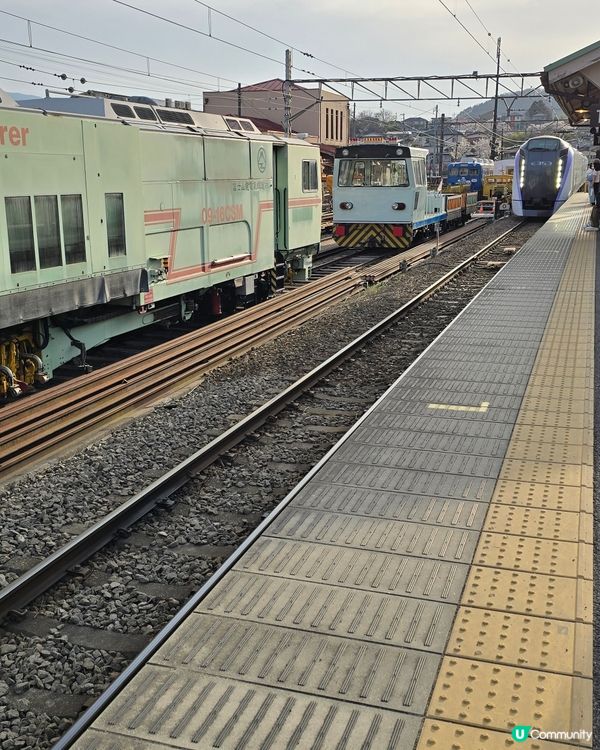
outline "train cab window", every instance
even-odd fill
[[[452,177],[454,177],[458,176],[459,172],[458,168],[454,167],[455,168],[450,168],[448,171],[448,175]]]
[[[65,256],[66,264],[72,264],[86,261],[85,237],[84,229],[82,199],[82,195],[63,195],[61,198],[61,207]]]
[[[240,124],[237,120],[230,118],[225,118],[225,121],[228,126],[231,130],[240,130],[241,128]]]
[[[465,177],[469,175],[469,168],[465,167],[461,167],[459,170],[459,175],[461,176],[465,176]]]
[[[476,177],[479,176],[479,169],[475,168],[470,168],[469,171],[469,175],[472,176]]]
[[[317,160],[303,160],[302,165],[302,188],[303,192],[313,192],[318,190],[318,185]]]
[[[5,201],[11,274],[36,270],[36,264],[31,203],[29,196],[21,196],[19,197],[6,197]]]
[[[109,257],[126,256],[126,249],[125,226],[123,193],[105,193],[106,209],[106,220],[108,244],[108,253]]]
[[[340,163],[338,179],[338,185],[342,187],[405,187],[409,185],[407,166],[405,159],[380,160],[376,159],[370,160],[342,159]]]
[[[62,265],[62,256],[59,217],[57,196],[51,195],[34,196],[35,218],[38,247],[39,264],[41,269],[56,267]]]

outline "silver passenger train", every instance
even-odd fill
[[[573,193],[577,192],[585,180],[587,161],[586,157],[565,140],[554,136],[538,136],[528,140],[517,150],[513,179],[512,206],[513,213],[518,216],[544,218],[548,217],[558,210]]]

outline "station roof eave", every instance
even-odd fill
[[[541,77],[542,83],[546,92],[553,96],[567,116],[572,126],[584,126],[597,125],[597,112],[600,108],[600,40],[563,58],[544,67]]]

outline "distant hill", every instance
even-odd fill
[[[508,108],[503,99],[499,99],[498,104],[498,113],[499,117],[504,117],[509,107],[510,113],[527,111],[534,102],[542,102],[551,109],[553,114],[560,118],[564,118],[564,114],[559,106],[552,97],[544,96],[545,97],[529,96],[517,97],[516,102],[510,94],[506,94],[508,101]],[[494,102],[494,98],[469,107],[461,111],[457,116],[458,119],[468,116],[478,119],[482,119],[493,116]]]
[[[8,92],[11,97],[16,101],[20,101],[35,98],[35,95],[30,94],[28,95],[18,93]]]

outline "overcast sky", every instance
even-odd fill
[[[59,32],[0,13],[0,89],[41,96],[45,87],[57,89],[72,85],[79,90],[89,88],[165,98],[191,99],[194,108],[201,108],[201,91],[233,88],[239,82],[247,84],[284,75],[284,52],[287,45],[312,54],[314,59],[293,51],[294,78],[309,78],[308,71],[322,77],[365,76],[439,75],[495,72],[495,63],[477,43],[495,58],[496,38],[502,36],[502,66],[509,72],[532,72],[597,40],[598,34],[592,22],[592,0],[569,0],[567,12],[564,0],[373,0],[251,0],[211,0],[210,32],[229,44],[149,16],[110,0],[22,0],[18,3],[0,2],[0,9],[139,54],[130,54]],[[123,0],[132,5],[207,34],[209,30],[208,8],[195,0]],[[431,116],[436,101],[382,106],[399,114]],[[219,10],[279,40],[272,40],[219,14]],[[457,111],[457,102],[438,103],[449,116]],[[378,103],[358,103],[357,110],[380,108]],[[145,59],[145,55],[184,67],[188,70]],[[131,71],[148,72],[157,77],[138,75]],[[458,25],[460,20],[477,41]],[[76,82],[55,77],[63,73]],[[248,48],[261,57],[230,45]],[[25,70],[17,65],[28,65],[36,70]],[[461,108],[476,102],[461,101]],[[78,83],[85,76],[87,84]]]

